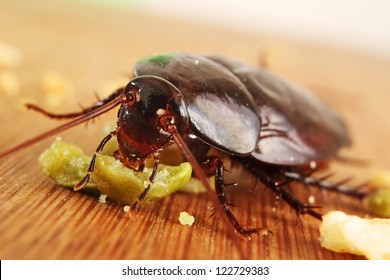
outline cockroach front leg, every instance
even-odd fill
[[[123,88],[120,88],[112,93],[111,95],[104,99],[100,100],[89,107],[85,108],[79,112],[68,113],[62,114],[58,114],[49,112],[42,108],[34,104],[28,103],[26,105],[27,109],[35,111],[40,113],[50,118],[57,119],[68,119],[75,118],[81,116],[82,116],[99,108],[110,102],[116,98],[121,94],[123,93]]]
[[[101,152],[106,144],[112,137],[113,136],[114,136],[118,133],[115,131],[113,131],[104,138],[103,139],[97,148],[92,158],[89,166],[87,170],[87,174],[84,177],[78,184],[74,186],[74,190],[76,191],[81,189],[87,185],[90,179],[90,177],[94,170],[96,158],[97,154]]]
[[[220,206],[223,210],[237,233],[244,236],[247,236],[253,233],[259,232],[262,228],[247,229],[243,228],[237,220],[229,208],[229,204],[227,200],[225,189],[226,185],[224,181],[224,163],[219,157],[213,156],[212,157],[208,157],[206,161],[201,165],[204,169],[206,174],[209,176],[215,175],[215,188]]]
[[[152,172],[148,179],[148,185],[137,198],[135,202],[131,205],[130,209],[137,211],[141,203],[145,198],[149,191],[151,187],[154,182],[157,173],[159,162],[159,158],[158,160],[157,152],[154,156],[154,163]]]

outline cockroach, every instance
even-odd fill
[[[176,143],[186,159],[192,164],[194,173],[205,187],[210,198],[226,224],[229,232],[234,232],[246,236],[260,229],[247,229],[241,226],[231,211],[225,194],[224,161],[218,156],[206,156],[212,146],[235,160],[240,162],[281,199],[285,201],[299,214],[308,214],[320,220],[321,216],[313,207],[301,202],[290,193],[285,186],[294,181],[340,192],[360,199],[366,194],[356,189],[344,188],[342,184],[331,184],[323,178],[316,179],[311,175],[316,165],[337,156],[340,148],[352,144],[345,124],[338,114],[314,96],[291,83],[262,68],[251,66],[230,58],[212,55],[202,55],[180,52],[175,52],[148,57],[137,62],[134,68],[134,76],[125,87],[118,89],[106,98],[79,112],[64,114],[51,113],[33,104],[27,104],[27,108],[41,113],[52,119],[74,119],[64,124],[1,153],[0,157],[4,157],[53,135],[90,120],[119,106],[116,129],[103,138],[92,158],[85,176],[73,189],[80,190],[87,184],[94,169],[96,156],[113,136],[117,137],[119,149],[112,155],[127,167],[142,172],[146,159],[150,158],[154,159],[153,171],[149,178],[148,185],[131,207],[135,211],[153,185],[159,163],[159,153],[167,146]],[[206,178],[215,174],[215,193],[211,188]]]

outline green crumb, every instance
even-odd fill
[[[95,168],[87,188],[97,190],[111,199],[130,206],[147,186],[148,179],[152,171],[152,168],[144,168],[144,172],[138,172],[125,167],[117,160],[111,156],[103,155],[98,155],[96,159]],[[42,172],[59,184],[66,187],[72,187],[78,183],[85,175],[90,162],[90,158],[84,155],[82,151],[79,147],[65,143],[57,139],[49,148],[41,154],[39,160]],[[148,194],[145,199],[145,202],[151,202],[165,197],[173,193],[183,187],[191,178],[192,168],[190,164],[186,162],[176,166],[171,166],[160,164],[155,180]]]
[[[58,184],[67,187],[72,187],[76,185],[85,175],[90,162],[90,158],[84,155],[80,147],[62,142],[58,137],[50,146],[50,147],[41,154],[39,158],[39,161],[42,172]],[[96,189],[96,185],[92,181],[85,187],[88,189]]]
[[[375,214],[382,217],[390,217],[390,189],[381,189],[369,195],[365,198],[365,202],[370,211]]]
[[[99,191],[114,200],[130,206],[135,201],[138,196],[147,186],[148,179],[152,171],[152,168],[144,168],[143,172],[138,172],[125,167],[118,161],[114,158],[110,156],[98,155],[96,161],[95,170],[92,175],[92,179],[96,182]],[[144,201],[149,202],[157,200],[168,196],[183,187],[191,177],[192,169],[190,164],[186,162],[176,166],[160,165],[154,182]]]
[[[180,191],[193,194],[197,194],[206,193],[206,190],[201,181],[196,178],[192,177],[180,190]],[[213,176],[209,178],[209,183],[212,188],[214,188],[215,183],[214,180],[215,177]]]

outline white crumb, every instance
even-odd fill
[[[192,226],[195,220],[194,216],[191,215],[184,211],[182,212],[181,212],[178,218],[180,222],[181,225],[185,225]]]
[[[0,68],[15,68],[21,64],[22,60],[22,52],[18,49],[14,47],[0,41]]]
[[[10,96],[15,96],[19,94],[20,90],[20,84],[18,76],[13,72],[9,70],[3,70],[5,71],[0,71],[0,93],[3,94]]]
[[[101,194],[99,198],[99,202],[105,204],[103,203],[107,203],[106,202],[107,195],[105,195]]]

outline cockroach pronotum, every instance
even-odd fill
[[[254,67],[226,57],[185,53],[168,53],[145,58],[136,63],[134,69],[134,76],[126,86],[115,91],[108,97],[77,113],[59,114],[51,113],[33,104],[27,104],[28,108],[54,119],[73,119],[66,123],[1,153],[2,158],[56,134],[99,116],[119,106],[117,127],[100,142],[93,156],[85,176],[73,189],[80,190],[87,184],[94,169],[96,156],[113,136],[117,137],[119,149],[112,155],[126,167],[142,171],[146,160],[150,158],[154,159],[153,171],[149,178],[149,184],[131,207],[135,211],[153,185],[159,163],[159,154],[166,146],[176,143],[185,157],[192,165],[194,174],[204,185],[210,198],[226,224],[230,234],[249,235],[259,229],[247,229],[241,226],[231,211],[225,194],[224,161],[218,156],[207,157],[208,150],[213,147],[230,156],[233,160],[241,162],[250,171],[267,187],[285,201],[299,214],[308,214],[320,220],[322,216],[311,206],[301,202],[284,187],[293,181],[328,189],[358,198],[364,197],[365,193],[354,188],[346,188],[339,184],[332,184],[324,179],[315,179],[312,175],[315,165],[336,156],[340,148],[351,144],[346,126],[342,120],[334,111],[312,95],[262,68]],[[207,177],[215,174],[215,193],[210,187]]]

